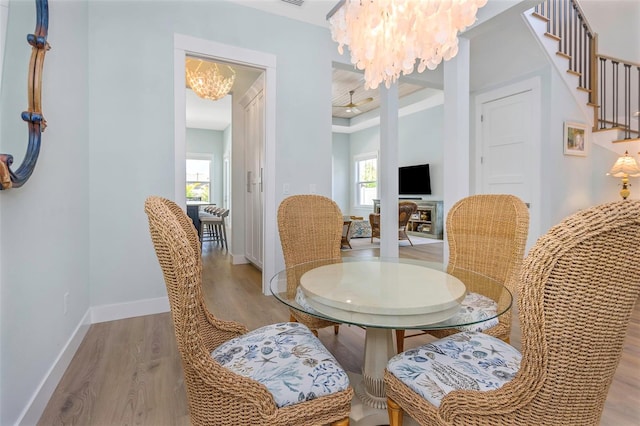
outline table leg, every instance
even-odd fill
[[[365,348],[363,372],[363,382],[356,385],[355,390],[357,395],[363,403],[372,407],[379,409],[386,409],[386,399],[384,381],[384,370],[390,358],[395,355],[393,340],[392,329],[387,329],[375,328],[367,327],[365,335]]]

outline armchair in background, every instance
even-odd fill
[[[398,240],[408,240],[412,247],[413,245],[406,231],[407,225],[413,214],[417,212],[418,206],[415,202],[411,201],[399,201],[398,230]],[[373,238],[380,238],[380,213],[370,213],[369,218],[371,229],[371,241],[373,244]]]

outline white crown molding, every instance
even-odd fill
[[[400,105],[397,116],[402,117],[432,108],[444,104],[444,91],[433,89],[424,89],[413,93],[399,100]],[[376,109],[347,120],[342,119],[333,121],[332,130],[335,133],[340,133],[349,134],[375,126],[379,126],[380,122],[380,110]]]

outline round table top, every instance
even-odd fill
[[[273,295],[291,308],[325,319],[367,327],[396,328],[441,329],[473,324],[467,318],[464,323],[460,323],[460,316],[455,315],[460,309],[460,304],[470,290],[494,299],[498,306],[495,317],[507,311],[511,307],[512,295],[501,283],[471,271],[457,270],[451,274],[444,272],[443,264],[400,258],[371,258],[349,258],[317,261],[294,266],[278,273],[271,279],[270,288]]]

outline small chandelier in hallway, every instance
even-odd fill
[[[397,80],[401,72],[405,75],[412,73],[418,59],[418,72],[423,72],[426,68],[433,70],[444,60],[452,59],[458,52],[458,33],[475,22],[477,10],[486,4],[488,0],[341,0],[328,15],[333,40],[339,43],[338,50],[342,55],[344,46],[348,44],[351,55],[351,61],[359,70],[364,70],[365,89],[375,89],[383,81],[387,87]]]
[[[217,63],[206,63],[200,60],[194,70],[187,65],[186,72],[186,76],[189,87],[201,98],[217,101],[227,95],[233,86],[236,74],[234,70],[229,65],[224,65],[228,70],[228,76],[223,75]]]

